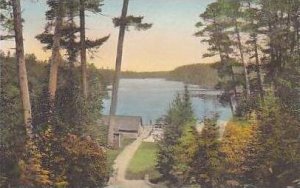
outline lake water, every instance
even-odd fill
[[[162,79],[121,79],[120,82],[117,111],[117,115],[142,116],[144,124],[149,124],[150,120],[153,122],[164,115],[168,109],[171,103],[175,97],[177,93],[183,93],[184,89],[184,83],[180,82],[173,81],[169,81]],[[196,116],[199,121],[203,120],[204,116],[210,116],[214,113],[218,113],[219,117],[219,121],[223,122],[229,120],[231,117],[231,112],[229,106],[222,106],[218,101],[216,96],[221,92],[203,89],[199,86],[193,85],[187,85],[191,93],[193,109]],[[103,113],[108,115],[110,104],[110,99],[104,99],[104,109]]]

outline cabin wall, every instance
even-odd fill
[[[124,138],[132,138],[136,139],[138,137],[138,133],[133,133],[123,132],[119,132],[122,136]]]

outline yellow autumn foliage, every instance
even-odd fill
[[[49,186],[53,183],[49,180],[49,171],[48,171],[44,169],[43,168],[41,164],[41,158],[42,156],[40,152],[37,148],[32,140],[27,140],[26,145],[26,155],[19,161],[20,175],[20,184],[28,186],[41,187]]]
[[[222,154],[224,162],[224,169],[228,172],[226,173],[234,175],[241,174],[242,172],[241,165],[245,159],[244,150],[248,143],[251,138],[252,133],[253,129],[249,125],[247,126],[243,126],[240,122],[230,121],[226,127],[222,141],[222,142],[220,150]]]

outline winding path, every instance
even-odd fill
[[[116,159],[113,167],[114,171],[113,175],[110,179],[108,184],[110,185],[106,188],[152,188],[143,180],[126,180],[126,170],[130,162],[130,161],[141,144],[144,138],[146,138],[149,134],[149,130],[145,129],[144,130],[140,136],[132,143],[124,148],[122,152],[120,153]]]
[[[147,129],[144,129],[142,134],[133,142],[129,145],[125,147],[121,153],[119,154],[114,162],[114,167],[113,165],[114,172],[108,183],[109,186],[106,188],[151,188],[150,184],[147,184],[146,181],[142,180],[127,180],[126,177],[126,171],[131,159],[132,159],[135,153],[138,149],[144,139],[149,139],[150,129],[145,128]],[[225,127],[227,123],[226,121],[222,122],[218,122],[219,127],[220,125],[220,129],[221,139],[224,132]],[[203,127],[203,125],[198,125],[198,131],[201,132]]]

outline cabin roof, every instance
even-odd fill
[[[142,124],[142,118],[139,116],[121,116],[117,115],[119,116],[111,116],[110,122],[111,120],[111,125],[113,126],[115,131],[138,131],[140,127]],[[110,116],[103,115],[101,119],[101,123],[108,126]]]

